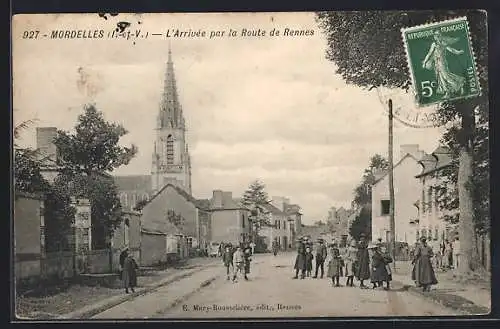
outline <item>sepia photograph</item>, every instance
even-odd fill
[[[12,135],[13,181],[12,254],[13,317],[18,321],[194,320],[409,317],[448,317],[491,313],[490,183],[487,12],[473,9],[420,11],[327,11],[321,12],[20,14],[12,16]]]

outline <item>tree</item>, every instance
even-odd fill
[[[388,160],[378,154],[376,154],[370,158],[370,162],[368,167],[364,171],[361,183],[355,188],[354,192],[354,196],[353,203],[354,207],[361,207],[368,204],[371,204],[371,188],[376,181],[376,177],[375,174],[377,171],[382,172],[386,172],[388,168]]]
[[[323,221],[319,220],[320,221],[317,221],[313,224],[316,226],[325,226],[326,225]]]
[[[134,207],[133,210],[137,211],[141,211],[148,203],[149,201],[145,199],[141,199],[143,200],[139,200]]]
[[[244,193],[242,199],[242,204],[246,207],[252,211],[252,220],[254,225],[253,230],[255,240],[261,227],[266,226],[271,226],[271,224],[268,216],[268,212],[265,208],[266,205],[270,203],[270,201],[267,193],[265,190],[266,185],[257,179],[250,184],[248,188]]]
[[[371,205],[363,205],[349,228],[349,233],[355,240],[359,240],[361,233],[365,234],[371,240]]]
[[[37,152],[34,150],[17,148],[14,153],[14,181],[15,191],[29,193],[39,193],[47,191],[49,184],[43,177],[41,173],[40,163],[36,159]]]
[[[121,166],[128,164],[138,151],[134,144],[129,147],[123,147],[119,145],[119,139],[127,133],[123,126],[105,121],[102,112],[98,111],[92,104],[84,107],[84,113],[80,115],[74,133],[59,130],[54,142],[59,152],[59,165],[63,168],[61,176],[66,181],[71,183],[69,188],[76,196],[88,198],[91,203],[92,242],[95,249],[105,247],[108,239],[122,219],[120,202],[117,189],[113,179],[108,173]]]
[[[443,104],[439,112],[440,119],[454,120],[458,119],[462,122],[457,134],[450,137],[459,144],[458,156],[459,162],[457,182],[458,186],[460,217],[460,232],[461,248],[465,256],[460,267],[460,272],[464,273],[474,269],[474,225],[473,206],[474,182],[472,177],[474,137],[476,133],[474,111],[478,105],[483,117],[487,117],[487,59],[486,16],[484,11],[474,10],[459,10],[455,11],[434,11],[392,12],[373,11],[367,12],[317,12],[317,20],[328,41],[327,58],[336,64],[338,73],[349,83],[353,83],[361,87],[370,89],[382,86],[407,90],[411,84],[407,68],[400,30],[404,27],[413,26],[460,16],[467,16],[471,31],[472,45],[475,52],[480,82],[483,89],[483,97]]]

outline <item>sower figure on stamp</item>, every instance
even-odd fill
[[[232,249],[230,245],[226,245],[225,248],[225,250],[223,254],[223,262],[226,269],[227,279],[228,280],[230,280],[230,276],[233,275],[234,269],[233,260],[233,256]]]
[[[294,267],[295,271],[295,275],[292,279],[298,279],[299,270],[301,273],[301,279],[304,279],[305,275],[306,266],[305,247],[305,245],[302,240],[300,242],[299,240],[299,245],[297,250],[297,254]]]
[[[319,244],[316,250],[316,263],[314,279],[318,277],[318,271],[320,268],[321,272],[321,278],[323,278],[324,274],[324,264],[326,260],[327,254],[327,249],[325,245],[324,244],[324,240],[319,238],[318,242]]]
[[[138,286],[137,285],[137,272],[138,266],[135,260],[132,256],[133,255],[128,254],[126,258],[124,259],[123,272],[122,276],[125,289],[125,292],[128,293],[128,289],[130,288],[132,292],[135,292],[134,287]]]
[[[367,288],[364,284],[364,280],[370,279],[370,264],[369,254],[367,249],[368,245],[365,234],[362,233],[360,236],[360,240],[358,245],[357,262],[357,267],[355,275],[360,282],[360,288]]]

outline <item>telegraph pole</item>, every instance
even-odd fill
[[[390,233],[389,250],[391,255],[393,259],[393,266],[396,270],[396,262],[395,258],[396,252],[395,226],[394,205],[394,190],[393,155],[393,108],[392,99],[388,99],[389,125],[389,144],[388,155],[389,169],[388,167],[389,175],[389,187],[390,207],[389,211],[390,219]]]

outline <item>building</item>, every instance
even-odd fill
[[[289,221],[290,239],[289,238],[291,244],[292,249],[296,244],[295,243],[302,233],[302,215],[300,206],[296,204],[291,204],[285,203],[283,207]]]
[[[394,204],[395,232],[395,238],[397,242],[402,242],[413,243],[416,238],[414,235],[414,229],[410,221],[418,217],[418,208],[414,202],[419,198],[421,192],[418,180],[415,176],[421,169],[420,161],[423,155],[418,145],[401,145],[401,159],[393,166],[394,184],[394,193],[395,197]],[[390,218],[389,213],[390,209],[389,186],[389,181],[388,172],[386,172],[372,185],[372,239],[376,240],[380,238],[384,241],[390,241]]]
[[[259,235],[264,237],[264,241],[267,246],[270,251],[271,249],[273,241],[276,241],[280,250],[286,250],[290,248],[291,236],[290,226],[293,220],[289,220],[285,212],[281,209],[275,206],[272,203],[264,205],[264,210],[268,213],[271,226],[265,226],[260,229]]]
[[[141,214],[138,212],[123,212],[123,220],[114,231],[111,243],[114,258],[113,261],[113,267],[118,269],[119,259],[119,255],[124,248],[128,248],[131,255],[139,262],[141,258],[141,227],[140,218]]]
[[[164,85],[156,121],[156,135],[152,157],[151,171],[150,175],[115,176],[115,181],[120,192],[121,203],[124,210],[133,210],[139,201],[146,200],[161,190],[164,185],[171,184],[182,189],[191,195],[191,161],[186,136],[186,125],[178,93],[171,52],[169,49]]]
[[[337,209],[336,207],[331,207],[328,212],[328,217],[327,221],[330,232],[336,240],[340,241],[344,241],[346,243],[349,232],[350,223],[349,222],[349,218],[353,211],[341,207]]]
[[[418,179],[420,191],[419,197],[416,201],[418,208],[418,217],[413,219],[412,223],[414,230],[414,235],[417,239],[422,236],[426,236],[431,244],[438,244],[451,237],[453,229],[452,225],[446,223],[444,219],[445,215],[451,215],[446,211],[439,207],[437,200],[437,187],[447,183],[443,178],[443,171],[452,166],[452,159],[448,148],[440,146],[432,153],[423,157],[419,163],[421,166],[421,172],[415,176]]]
[[[228,192],[220,190],[214,190],[212,198],[210,201],[211,223],[211,241],[237,244],[241,242],[245,242],[250,241],[251,228],[251,224],[249,220],[250,214],[250,210],[245,207],[232,197],[232,192]]]

